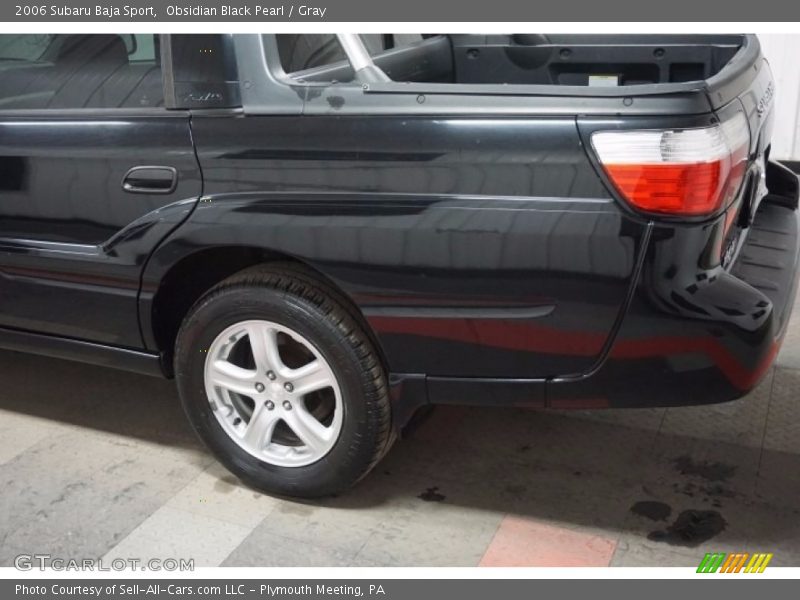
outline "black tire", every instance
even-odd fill
[[[341,295],[320,281],[310,272],[290,264],[276,263],[249,268],[221,282],[196,302],[182,323],[177,339],[175,353],[175,373],[181,400],[192,426],[206,445],[229,470],[248,485],[268,493],[307,498],[327,496],[351,487],[368,473],[388,450],[393,441],[386,374],[380,356]],[[250,319],[266,319],[293,329],[312,342],[334,370],[341,392],[343,408],[343,420],[340,434],[332,449],[318,461],[303,467],[282,467],[263,462],[243,449],[227,435],[212,412],[205,389],[204,368],[208,348],[219,334],[229,326]]]

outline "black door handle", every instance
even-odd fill
[[[164,194],[171,194],[176,188],[178,178],[176,168],[165,166],[137,166],[130,169],[125,175],[122,181],[122,186],[125,191],[131,193]]]

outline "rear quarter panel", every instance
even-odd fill
[[[195,115],[192,126],[204,179],[204,196],[190,219],[156,252],[145,274],[145,287],[155,286],[175,261],[205,247],[238,244],[268,249],[307,263],[337,284],[362,311],[380,342],[392,372],[459,377],[540,378],[588,371],[599,359],[628,292],[645,224],[625,212],[611,199],[586,156],[573,117],[501,117],[483,118],[432,116],[254,116],[218,117]]]

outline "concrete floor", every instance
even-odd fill
[[[18,553],[47,553],[63,557],[194,557],[197,566],[323,566],[550,565],[697,566],[706,552],[774,552],[773,566],[800,566],[800,422],[796,406],[800,389],[800,307],[776,365],[758,389],[741,401],[712,407],[594,412],[551,412],[509,409],[438,408],[408,439],[401,441],[363,483],[347,495],[317,503],[290,502],[261,495],[241,486],[203,450],[186,424],[172,383],[73,363],[6,352],[0,352],[0,565],[9,567]]]

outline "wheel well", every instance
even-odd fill
[[[385,368],[387,364],[381,347],[372,329],[356,304],[335,282],[307,264],[291,256],[254,247],[231,246],[206,249],[192,254],[175,264],[163,278],[153,300],[151,317],[153,333],[158,349],[164,354],[164,365],[172,365],[174,347],[182,321],[192,307],[206,292],[225,279],[249,267],[276,262],[295,265],[304,272],[335,292],[341,301],[347,303],[351,313],[369,337],[382,360]]]

